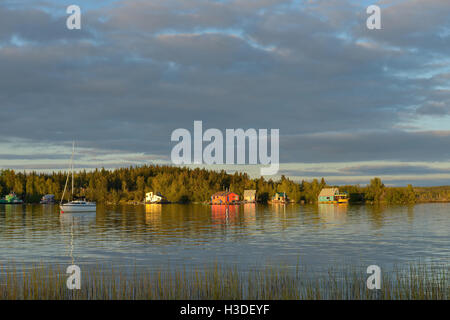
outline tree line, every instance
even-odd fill
[[[216,171],[197,168],[193,169],[181,167],[154,165],[113,169],[115,170],[97,169],[89,172],[82,170],[74,174],[75,196],[102,203],[116,204],[143,201],[146,191],[161,192],[170,202],[200,202],[209,200],[211,195],[218,191],[229,190],[243,196],[244,190],[249,189],[257,190],[259,201],[265,202],[277,192],[286,192],[292,201],[306,203],[315,203],[322,188],[328,186],[324,179],[318,180],[296,182],[283,176],[278,181],[262,178],[252,179],[245,173],[239,173],[229,174],[224,171]],[[450,201],[450,187],[414,188],[410,185],[403,187],[386,187],[379,178],[373,178],[367,186],[354,185],[340,186],[340,191],[345,191],[349,193],[351,202],[383,202],[393,204],[409,204],[417,202],[434,201]],[[4,196],[10,192],[14,192],[25,201],[29,203],[38,202],[44,194],[54,194],[56,199],[61,199],[66,181],[67,173],[63,172],[42,173],[34,172],[16,172],[12,170],[0,170],[0,195]],[[70,195],[70,182],[67,190]]]

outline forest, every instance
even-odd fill
[[[82,170],[74,174],[74,196],[105,204],[117,204],[143,201],[146,191],[161,192],[170,202],[201,202],[209,200],[214,191],[229,190],[242,196],[245,189],[257,189],[258,201],[265,202],[276,192],[286,192],[291,200],[301,203],[315,203],[322,188],[329,186],[324,179],[308,181],[303,180],[297,182],[283,176],[278,180],[260,178],[252,179],[245,173],[238,173],[230,174],[223,171],[217,171],[202,169],[192,169],[183,167],[150,165],[146,166],[120,168],[112,170],[98,169],[89,172]],[[367,186],[353,185],[339,186],[340,190],[350,193],[350,202],[361,202],[397,204],[413,204],[419,202],[441,202],[450,201],[450,186],[436,187],[414,187],[410,185],[403,187],[388,187],[384,185],[380,178],[373,178]],[[12,170],[0,170],[0,196],[13,192],[26,202],[31,204],[39,201],[44,194],[54,194],[56,199],[60,199],[62,195],[67,176],[67,172],[40,173],[36,172],[16,172]],[[71,181],[69,183],[65,198],[70,197]]]

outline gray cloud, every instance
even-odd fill
[[[348,167],[340,170],[343,174],[362,175],[392,175],[413,174],[417,175],[430,174],[450,174],[450,168],[434,168],[429,166],[419,165],[411,165],[405,164],[403,165],[365,165]]]
[[[46,171],[51,171],[68,170],[68,166],[67,163],[56,163],[54,164],[19,164],[14,166],[14,169],[19,170],[25,170]],[[111,163],[105,164],[100,163],[94,164],[85,164],[78,166],[74,166],[75,170],[82,169],[92,169],[99,168],[103,167],[107,169],[111,169],[124,167],[124,168],[136,165],[136,162],[115,162]],[[5,166],[0,166],[0,168],[9,169],[9,167]]]
[[[299,177],[303,177],[307,178],[314,177],[326,177],[341,176],[344,174],[337,172],[330,171],[316,170],[300,170],[290,169],[286,169],[284,170],[280,170],[279,173],[281,175]]]
[[[66,16],[59,15],[57,18],[51,14],[31,5],[17,9],[11,9],[6,5],[0,5],[0,19],[1,23],[0,34],[0,43],[7,43],[15,40],[19,42],[24,41],[38,46],[43,43],[78,40],[83,39],[91,39],[95,37],[89,32],[89,28],[82,29],[77,32],[70,32],[65,26],[66,20]],[[60,12],[65,13],[65,7],[59,7]]]
[[[363,26],[355,27],[355,32],[361,37],[372,39],[381,44],[393,46],[403,50],[408,50],[412,49],[419,54],[430,54],[436,56],[439,54],[448,54],[449,50],[448,42],[450,38],[448,31],[450,27],[450,21],[447,19],[450,14],[450,6],[447,0],[428,0],[423,8],[423,1],[419,0],[398,1],[390,0],[379,1],[382,3],[382,26],[383,30],[379,32],[372,32]]]
[[[450,185],[450,179],[445,178],[443,179],[438,178],[418,179],[410,178],[406,179],[402,179],[388,178],[390,179],[383,178],[383,183],[388,186],[405,186],[411,183],[415,187],[443,186],[447,186]],[[327,184],[332,185],[353,185],[357,184],[363,186],[368,184],[370,182],[366,179],[355,179],[353,178],[336,180],[332,177],[326,180]]]
[[[450,99],[447,103],[442,101],[431,101],[427,102],[423,105],[417,109],[418,114],[433,115],[449,115],[450,113],[450,103],[449,105]]]
[[[67,159],[67,155],[55,154],[0,154],[0,160],[33,160],[42,159],[46,160],[51,159]]]
[[[357,176],[380,176],[389,175],[393,176],[404,175],[414,175],[445,174],[450,174],[450,167],[446,168],[438,168],[425,165],[411,165],[406,163],[404,164],[382,165],[384,164],[376,165],[357,165],[340,168],[335,171],[328,171],[312,169],[313,170],[293,169],[280,170],[279,174],[283,174],[288,176],[313,177],[334,177]]]
[[[283,153],[283,162],[339,162],[375,160],[410,161],[448,161],[450,158],[450,132],[407,132],[395,130],[388,131],[381,131],[346,133],[324,133],[301,135],[295,135],[287,137],[281,141],[281,150],[289,150],[290,152]]]

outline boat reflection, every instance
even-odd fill
[[[145,204],[145,212],[146,214],[150,214],[154,213],[161,214],[162,210],[162,204]]]
[[[348,209],[348,204],[318,204],[318,211],[321,221],[327,224],[334,225],[344,224],[346,220]]]
[[[162,213],[162,204],[145,204],[145,220],[146,224],[150,224],[155,227],[161,225]]]
[[[70,262],[73,266],[75,263],[75,242],[77,234],[83,234],[87,232],[82,230],[92,222],[95,222],[96,214],[95,212],[81,212],[77,213],[73,212],[66,212],[62,214],[59,214],[60,228],[65,240],[67,244],[67,254],[70,259]]]

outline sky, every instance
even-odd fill
[[[49,171],[67,169],[73,140],[77,144],[76,167],[90,169],[98,167],[112,168],[148,164],[170,164],[171,134],[177,128],[193,129],[193,121],[201,119],[204,128],[260,128],[280,130],[280,168],[279,175],[283,174],[297,180],[324,177],[329,184],[366,184],[376,175],[387,185],[450,185],[450,2],[446,0],[394,0],[374,1],[332,0],[285,1],[281,0],[167,0],[163,1],[143,0],[1,0],[0,8],[0,169]],[[73,4],[79,5],[82,13],[82,30],[68,30],[66,8]],[[381,6],[381,30],[368,30],[366,7],[372,4]],[[227,166],[228,171],[245,171],[256,177],[259,171],[255,166]]]

